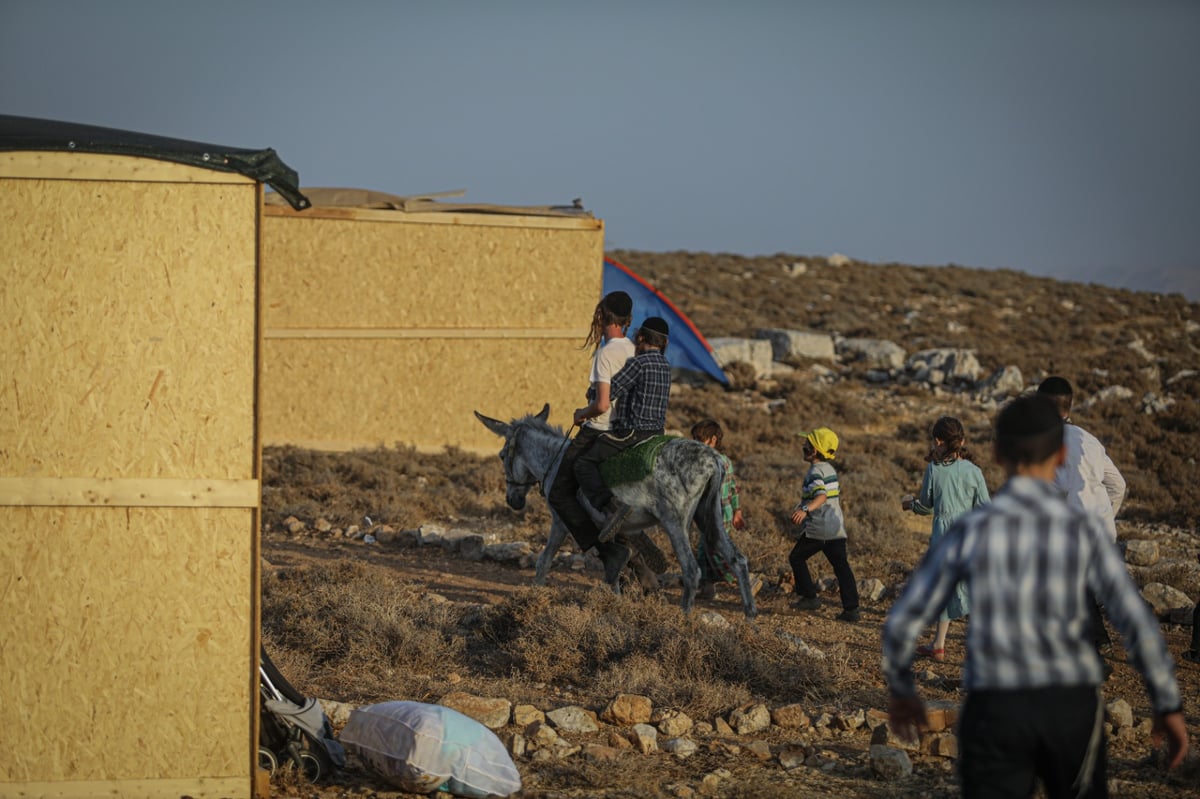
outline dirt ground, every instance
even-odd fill
[[[588,763],[580,757],[543,764],[517,759],[525,786],[518,796],[541,799],[576,797],[666,797],[699,795],[706,774],[720,775],[711,797],[955,797],[951,760],[914,754],[914,774],[901,783],[883,783],[871,775],[867,759],[871,732],[864,730],[824,739],[773,729],[754,737],[766,740],[775,754],[803,739],[834,766],[827,771],[806,767],[785,773],[777,759],[763,761],[746,750],[746,742],[715,736],[697,738],[701,752],[685,761],[663,753],[647,756],[627,753],[614,763]],[[387,571],[395,580],[415,584],[454,602],[495,605],[531,583],[533,569],[463,559],[433,547],[403,549],[313,538],[299,540],[279,531],[265,535],[264,556],[271,569],[291,569],[329,560],[352,559]],[[815,710],[885,709],[886,693],[879,671],[879,634],[890,602],[864,607],[862,622],[849,624],[834,620],[839,609],[836,594],[823,595],[824,607],[818,612],[797,612],[788,607],[790,598],[767,587],[760,596],[758,625],[787,631],[846,663],[840,673],[854,676],[838,686],[838,698]],[[1182,770],[1164,773],[1145,734],[1109,739],[1109,778],[1113,796],[1153,799],[1198,796],[1200,769],[1194,757]],[[311,786],[276,780],[275,795],[322,797],[407,797],[353,762],[331,785]],[[958,685],[963,647],[963,627],[953,625],[945,663],[919,665],[922,696],[928,701],[962,701]],[[1106,699],[1124,698],[1133,708],[1136,721],[1148,717],[1148,708],[1140,679],[1116,645],[1111,660],[1116,670],[1105,686]],[[551,572],[547,590],[592,585],[600,579],[596,571],[573,571],[559,567]],[[1178,675],[1187,708],[1200,707],[1200,667],[1183,662]],[[743,617],[736,593],[724,589],[714,601],[698,603],[698,610],[715,610],[735,622]],[[1163,631],[1173,654],[1187,647],[1188,629],[1164,625]],[[582,701],[568,690],[552,689],[548,700],[553,707]],[[641,600],[674,607],[679,601],[678,589],[667,588],[660,595]],[[606,743],[605,732],[569,737],[575,743]],[[1200,728],[1194,709],[1187,717],[1193,733]]]

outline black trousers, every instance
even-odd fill
[[[587,450],[575,462],[575,475],[585,495],[596,509],[602,510],[612,498],[612,493],[605,483],[600,473],[600,462],[618,453],[654,436],[662,434],[662,429],[645,431],[611,431],[601,434]]]
[[[818,592],[807,565],[807,560],[819,552],[823,553],[833,569],[837,580],[843,608],[848,610],[859,607],[859,595],[856,580],[848,561],[847,552],[847,539],[819,540],[806,537],[801,537],[790,552],[789,561],[793,571],[796,594],[801,597],[815,598]]]
[[[1067,686],[1019,690],[981,690],[968,693],[959,726],[959,769],[965,799],[1026,799],[1033,795],[1036,781],[1040,779],[1049,799],[1107,799],[1105,746],[1100,696],[1097,686]]]
[[[590,448],[602,432],[590,427],[582,426],[564,453],[547,501],[570,531],[581,551],[585,553],[597,543],[599,529],[591,517],[578,501],[577,494],[579,483],[575,474],[575,464],[581,455]]]
[[[1194,608],[1192,619],[1192,626],[1190,650],[1193,654],[1200,655],[1200,602],[1197,602]]]

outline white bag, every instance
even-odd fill
[[[428,793],[440,788],[455,795],[479,799],[492,796],[506,797],[522,789],[520,775],[503,744],[491,730],[468,716],[445,706],[408,701],[391,701],[354,709],[339,738],[383,778],[407,792]]]

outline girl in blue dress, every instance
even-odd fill
[[[926,458],[928,462],[919,495],[902,499],[902,508],[918,514],[933,516],[930,548],[936,545],[957,518],[971,509],[990,502],[990,496],[981,470],[972,460],[965,443],[965,429],[956,417],[940,417],[931,429],[932,447]],[[945,643],[950,620],[963,618],[969,614],[969,598],[966,585],[959,582],[949,603],[940,616],[932,645],[921,645],[916,649],[919,655],[941,662],[945,657]]]

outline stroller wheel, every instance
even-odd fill
[[[278,760],[275,754],[271,750],[261,746],[258,751],[258,764],[260,768],[264,769],[273,775],[278,767]]]
[[[309,782],[314,783],[322,777],[325,771],[323,765],[318,757],[309,751],[302,751],[297,755],[293,754],[293,762]]]

